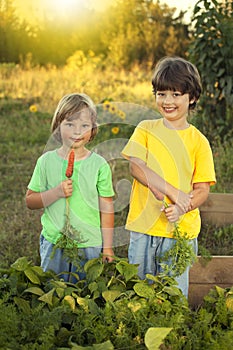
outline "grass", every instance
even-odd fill
[[[130,73],[122,71],[118,73],[109,71],[105,73],[98,71],[93,79],[93,72],[87,71],[87,78],[81,70],[78,76],[65,68],[59,71],[55,68],[48,69],[40,68],[24,72],[18,67],[13,66],[7,67],[0,66],[0,148],[1,155],[0,174],[0,193],[1,207],[0,222],[1,226],[0,237],[0,266],[7,267],[19,257],[27,255],[35,264],[39,264],[39,237],[41,229],[40,218],[41,210],[31,211],[26,208],[24,199],[27,186],[37,159],[44,151],[49,139],[52,114],[58,101],[63,94],[73,91],[83,91],[87,93],[98,103],[107,99],[118,101],[135,103],[153,108],[154,103],[149,82],[151,78],[136,68]],[[104,152],[112,168],[116,193],[115,204],[116,212],[115,219],[116,231],[115,252],[120,256],[126,256],[128,237],[124,230],[124,225],[127,214],[131,178],[128,171],[128,162],[119,158],[119,151],[122,147],[120,140],[124,143],[133,130],[134,126],[132,120],[136,118],[135,107],[127,116],[125,125],[115,114],[110,115],[111,124],[103,125],[92,147]],[[214,155],[218,182],[214,190],[216,192],[228,192],[232,191],[233,175],[233,164],[232,141],[223,143],[217,142],[214,146]],[[232,243],[233,229],[232,225],[224,228],[203,227],[200,237],[200,242],[209,249],[212,255],[232,255]],[[111,131],[114,126],[118,127],[116,135]],[[143,111],[141,110],[137,118],[144,118]]]

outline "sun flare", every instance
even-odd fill
[[[77,2],[81,2],[80,1],[72,0],[52,0],[54,1],[49,1],[54,4],[53,5],[54,9],[57,9],[57,11],[65,11],[73,8],[77,3]]]
[[[64,16],[72,14],[76,9],[82,8],[85,3],[85,1],[81,0],[51,0],[49,1],[50,2],[46,1],[45,5],[48,10],[49,10],[50,14],[54,13],[54,15],[57,15]]]

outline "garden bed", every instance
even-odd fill
[[[192,307],[196,307],[202,303],[204,296],[208,294],[209,290],[215,286],[218,286],[224,288],[233,286],[233,256],[213,256],[209,262],[198,256],[198,261],[193,266],[190,271],[189,303]],[[200,208],[202,220],[203,224],[213,224],[217,226],[232,225],[233,223],[233,194],[214,193],[210,193],[206,202]],[[221,236],[218,243],[221,246]]]
[[[211,288],[217,286],[222,288],[233,287],[233,273],[232,275],[233,267],[233,256],[213,256],[209,262],[205,262],[201,257],[198,257],[198,261],[194,264],[190,271],[189,301],[189,304],[194,308],[202,304],[204,296],[207,295]]]

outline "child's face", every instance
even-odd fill
[[[63,145],[68,147],[69,148],[83,148],[89,141],[91,137],[92,129],[92,122],[88,109],[84,110],[81,111],[74,114],[61,122],[60,128],[61,136]]]
[[[186,122],[189,110],[189,104],[194,102],[194,100],[190,101],[189,96],[189,94],[183,94],[178,91],[166,90],[164,91],[157,91],[156,94],[156,103],[158,110],[164,118],[171,122],[179,121],[180,122]]]

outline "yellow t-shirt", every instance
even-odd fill
[[[184,192],[189,193],[192,189],[194,183],[203,182],[208,182],[212,185],[216,182],[212,152],[208,141],[202,133],[192,125],[183,130],[170,129],[164,126],[163,119],[157,120],[145,120],[139,123],[130,139],[124,148],[122,154],[125,158],[136,157],[144,161],[149,168],[162,177],[169,183]],[[156,199],[149,189],[134,178],[132,187],[129,212],[126,224],[126,229],[147,234],[154,236],[171,237],[174,229],[174,224],[169,222],[163,212],[161,212],[162,203]],[[201,223],[199,210],[195,209],[180,217],[178,224],[181,231],[187,233],[189,238],[194,238],[199,235]],[[169,198],[165,199],[169,204]]]

